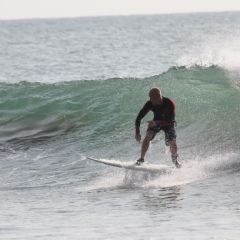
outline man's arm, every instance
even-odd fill
[[[150,104],[151,104],[149,100],[143,107],[138,114],[138,115],[135,121],[135,134],[136,132],[135,137],[138,142],[142,141],[141,140],[141,138],[140,129],[141,119],[145,117],[145,116],[149,111],[151,109]]]
[[[174,101],[175,100],[170,99],[170,105],[169,109],[170,107],[169,112],[169,120],[171,121],[175,121],[176,111],[176,105]]]

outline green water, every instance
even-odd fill
[[[172,68],[160,75],[142,79],[115,78],[98,81],[93,80],[52,84],[31,83],[23,82],[13,84],[1,83],[1,93],[2,97],[0,107],[3,113],[0,118],[1,128],[1,139],[3,143],[21,139],[36,140],[42,138],[55,138],[64,135],[71,139],[71,135],[79,137],[84,149],[88,149],[89,143],[94,143],[94,149],[108,148],[106,155],[112,154],[110,148],[117,145],[122,152],[127,141],[131,148],[134,131],[134,121],[138,112],[148,98],[148,92],[151,87],[157,86],[161,88],[164,96],[174,99],[177,105],[178,138],[182,148],[187,148],[193,145],[195,150],[200,154],[204,152],[225,151],[234,151],[238,149],[239,141],[239,133],[240,113],[239,108],[240,96],[239,89],[231,83],[227,72],[220,68],[214,66],[207,68],[196,67],[184,68]],[[146,121],[153,117],[150,112],[142,122],[141,127],[143,134],[146,128]]]

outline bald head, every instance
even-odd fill
[[[161,95],[161,90],[159,88],[155,87],[153,88],[149,91],[149,96],[152,96],[150,95],[155,96],[161,96],[162,94]]]
[[[149,91],[150,102],[151,101],[153,105],[162,104],[162,97],[161,90],[159,88],[155,87],[153,88]]]

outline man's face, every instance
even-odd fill
[[[151,103],[154,105],[156,105],[159,101],[159,95],[151,93],[149,95]]]

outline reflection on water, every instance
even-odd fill
[[[181,186],[164,187],[160,187],[158,184],[158,187],[149,187],[149,182],[155,181],[159,179],[159,174],[146,173],[142,172],[126,171],[124,182],[124,187],[128,189],[131,188],[135,189],[136,188],[142,189],[141,194],[137,201],[137,202],[133,204],[142,210],[146,210],[149,211],[153,214],[159,213],[169,209],[179,208],[179,203],[181,192]]]
[[[147,210],[151,212],[151,214],[156,214],[160,212],[162,212],[169,209],[179,208],[179,206],[178,201],[182,199],[180,199],[181,192],[181,188],[177,186],[165,188],[157,189],[149,189],[148,191],[144,191],[141,195],[141,198],[139,199],[138,206],[142,209],[144,206],[144,210]]]

